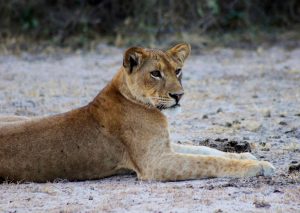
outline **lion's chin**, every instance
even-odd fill
[[[176,115],[181,113],[181,108],[180,104],[176,104],[172,106],[167,108],[162,109],[161,111],[164,115],[168,117],[172,117],[176,116]]]
[[[166,110],[171,109],[179,108],[182,106],[179,104],[173,104],[175,105],[168,106],[162,105],[156,106],[156,108],[162,111],[162,110]]]
[[[181,106],[181,105],[177,103],[178,104],[175,104],[168,108],[166,109],[171,109],[180,108]]]

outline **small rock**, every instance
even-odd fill
[[[242,123],[238,120],[235,120],[231,123],[235,125],[241,124]]]
[[[231,140],[233,141],[229,141],[225,143],[224,144],[224,148],[222,149],[226,152],[235,152],[239,153],[246,152],[251,152],[251,148],[250,145],[247,141],[237,141]]]
[[[278,189],[274,189],[273,193],[284,193],[282,191]]]
[[[288,169],[289,173],[295,172],[299,172],[300,170],[300,163],[296,163],[298,164],[291,164],[289,167],[289,171]]]
[[[237,187],[237,185],[232,183],[226,183],[221,186],[223,187]]]
[[[212,185],[210,185],[206,188],[209,190],[210,190],[214,189],[214,186]]]
[[[215,141],[220,142],[225,142],[229,140],[226,138],[222,139],[220,138],[216,138]]]
[[[232,127],[232,124],[230,122],[226,122],[225,125],[225,127]]]
[[[256,121],[244,121],[243,123],[243,127],[247,130],[252,132],[256,132],[257,131],[262,127],[261,123],[260,123]]]
[[[265,201],[256,201],[252,204],[254,204],[256,208],[269,208],[272,206],[270,204]]]
[[[194,188],[193,185],[189,184],[188,185],[187,183],[186,188]]]
[[[51,187],[47,185],[45,187],[41,189],[41,191],[48,194],[53,196],[57,195],[57,192],[56,192],[54,187]]]
[[[272,135],[274,136],[271,136],[268,138],[279,139],[282,137],[279,135]]]
[[[202,116],[202,119],[208,119],[208,114],[207,116],[206,114]]]
[[[216,112],[219,113],[223,112],[222,108],[218,108]]]
[[[93,200],[93,197],[91,196],[89,196],[89,200]]]
[[[284,132],[286,134],[290,137],[294,137],[298,139],[300,139],[300,128],[297,128],[295,127],[289,130]]]
[[[295,116],[299,116],[300,118],[300,113],[296,113]]]
[[[264,142],[260,142],[259,145],[264,146],[266,146],[266,143]]]
[[[283,126],[287,125],[287,122],[283,121],[281,121],[280,120],[279,125],[285,125]]]
[[[266,109],[262,111],[263,116],[266,117],[271,117],[271,111],[268,109]]]
[[[268,144],[265,142],[260,142],[259,145],[261,146],[260,150],[263,151],[270,151],[270,144]]]

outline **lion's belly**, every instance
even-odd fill
[[[74,120],[71,125],[67,119],[51,119],[41,124],[37,122],[23,124],[19,126],[12,126],[0,127],[0,178],[16,181],[22,180],[43,182],[46,181],[51,181],[58,178],[73,180],[78,180],[95,179],[115,174],[123,152],[124,150],[121,144],[100,130],[95,128],[94,124],[85,118],[82,121]]]

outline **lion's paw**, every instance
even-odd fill
[[[245,174],[246,177],[261,176],[272,176],[275,172],[275,168],[271,163],[264,161],[257,161],[254,163],[252,163],[249,165],[248,166],[247,172]]]
[[[261,161],[260,164],[262,168],[262,172],[261,172],[263,176],[272,176],[275,172],[275,167],[270,163],[265,161]]]

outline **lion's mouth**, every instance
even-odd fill
[[[178,103],[175,104],[171,106],[159,105],[158,104],[157,109],[161,110],[168,109],[174,109],[182,106]]]

